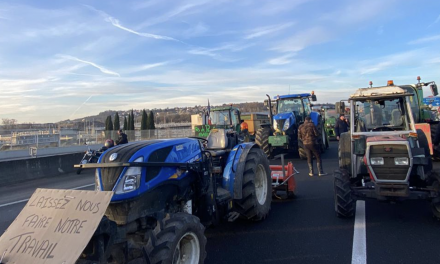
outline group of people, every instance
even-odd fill
[[[119,129],[117,133],[118,133],[118,138],[115,143],[112,139],[107,139],[105,142],[104,146],[99,150],[97,151],[101,152],[105,151],[110,148],[116,145],[128,144],[128,139],[126,134],[125,133],[124,134],[122,129]]]
[[[317,163],[318,176],[323,176],[327,174],[323,171],[322,162],[319,149],[318,144],[319,135],[316,127],[312,121],[312,120],[309,116],[305,118],[305,122],[299,127],[298,132],[298,137],[302,142],[306,153],[309,170],[309,176],[314,176],[313,159],[313,155],[316,157]],[[341,114],[335,125],[335,132],[338,140],[340,139],[340,135],[345,132],[348,132],[349,128],[349,122],[345,118],[344,114]]]

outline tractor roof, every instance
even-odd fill
[[[237,110],[239,109],[231,106],[225,106],[223,107],[216,107],[211,109],[211,111],[224,111],[233,110]]]
[[[384,86],[384,87],[362,88],[358,89],[354,94],[350,95],[350,99],[362,99],[384,97],[395,97],[410,96],[414,94],[408,93],[403,89],[401,87],[395,86]]]
[[[309,93],[303,93],[299,94],[295,94],[283,95],[279,96],[279,95],[274,97],[275,101],[277,99],[294,98],[310,97],[312,95]]]

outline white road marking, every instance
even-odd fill
[[[4,204],[2,204],[1,203],[0,208],[3,207],[4,207],[20,203],[26,202],[30,199],[22,199],[24,200],[20,200]],[[78,186],[80,187],[71,188],[71,190],[75,190],[84,188],[96,185],[94,184],[87,184],[89,185]]]
[[[365,208],[365,201],[358,200],[356,203],[356,208],[354,228],[353,242],[352,255],[352,264],[367,264],[366,245],[366,231]]]

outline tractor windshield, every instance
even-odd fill
[[[327,109],[325,112],[325,118],[327,125],[332,125],[336,124],[336,122],[339,117],[339,115],[335,109]]]
[[[301,98],[287,98],[283,99],[280,99],[278,103],[278,113],[292,112],[296,112],[299,114],[303,114],[304,110],[304,107],[303,107]]]
[[[355,102],[355,131],[359,132],[376,131],[386,131],[409,130],[409,127],[407,123],[405,102],[403,98],[396,98],[388,100],[383,99],[360,101]]]
[[[212,125],[214,125],[218,127],[224,126],[225,127],[229,127],[232,123],[230,117],[229,111],[225,110],[226,111],[211,111],[210,116],[210,120]]]
[[[337,119],[339,115],[338,114],[336,110],[334,109],[327,109],[325,112],[325,118],[327,119],[331,118],[335,118]]]

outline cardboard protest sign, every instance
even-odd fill
[[[3,264],[47,264],[51,263],[62,264],[74,264],[88,243],[99,224],[107,208],[113,194],[112,192],[104,192],[72,190],[37,189],[19,215],[0,238],[0,257],[4,255]]]

